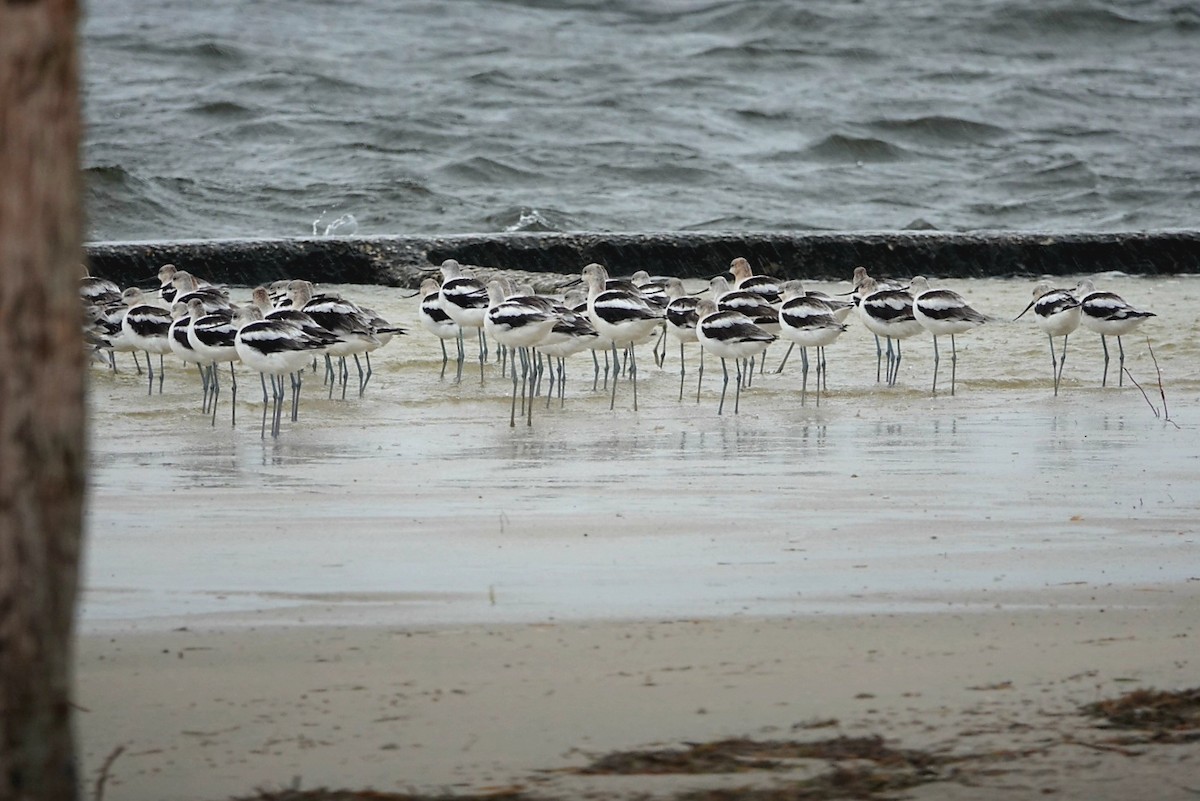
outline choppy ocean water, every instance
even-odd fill
[[[84,29],[87,205],[91,240],[303,236],[315,233],[442,234],[515,230],[875,230],[900,228],[1115,231],[1196,227],[1200,209],[1200,6],[1167,0],[1113,2],[1018,0],[866,0],[812,4],[765,0],[747,2],[482,0],[105,1],[87,5]]]

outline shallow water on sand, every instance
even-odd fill
[[[612,412],[608,392],[593,392],[590,357],[572,357],[564,406],[535,401],[532,426],[508,427],[511,383],[489,362],[483,383],[470,351],[462,384],[440,377],[441,349],[416,321],[415,301],[388,287],[337,287],[410,331],[374,355],[374,374],[364,396],[328,399],[318,376],[306,379],[297,424],[285,419],[279,439],[260,438],[261,387],[252,373],[239,368],[238,427],[230,428],[227,394],[222,395],[214,428],[201,413],[198,376],[169,360],[162,394],[148,395],[127,354],[115,375],[97,363],[91,368],[92,464],[83,628],[166,627],[213,617],[229,622],[314,621],[405,623],[817,613],[855,610],[988,608],[998,603],[1050,603],[1100,584],[1156,585],[1197,579],[1200,455],[1196,421],[1200,397],[1200,278],[1146,279],[1109,276],[1100,283],[1159,315],[1125,341],[1129,373],[1148,391],[1116,386],[1116,347],[1106,389],[1099,386],[1102,360],[1098,338],[1083,331],[1071,337],[1062,393],[1052,397],[1046,339],[1030,322],[996,322],[960,338],[957,393],[949,396],[948,343],[942,342],[941,393],[931,397],[932,348],[927,337],[906,341],[898,387],[876,385],[873,340],[858,322],[828,351],[829,394],[800,405],[800,361],[795,355],[784,374],[759,376],[742,395],[740,413],[717,416],[721,369],[710,359],[697,405],[695,345],[688,348],[685,399],[679,402],[678,345],[658,369],[647,346],[639,351],[639,411],[623,379]],[[1010,321],[1030,299],[1027,281],[946,281],[984,311]],[[1163,402],[1147,340],[1157,358],[1171,421],[1161,419]],[[783,351],[776,345],[766,358],[773,369]]]

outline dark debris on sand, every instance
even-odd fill
[[[786,779],[771,787],[744,787],[685,790],[669,796],[654,796],[669,801],[832,801],[836,799],[881,799],[914,786],[954,778],[944,767],[960,758],[944,757],[917,750],[892,748],[879,736],[839,737],[810,742],[790,741],[758,741],[741,738],[687,744],[685,748],[616,752],[599,757],[587,766],[563,772],[579,775],[690,775],[785,771],[795,769],[797,760],[815,760],[836,763],[832,769],[802,780]],[[265,791],[233,801],[556,801],[551,795],[527,793],[523,787],[508,787],[467,794],[423,794],[318,789]]]
[[[336,790],[321,788],[302,790],[301,789],[261,790],[253,795],[237,798],[230,801],[534,801],[534,797],[526,794],[519,788],[499,788],[495,790],[469,794],[429,794],[367,790]],[[538,796],[535,801],[549,801],[545,797]]]
[[[1200,687],[1178,691],[1160,691],[1152,689],[1138,689],[1115,698],[1094,702],[1083,707],[1081,712],[1090,717],[1103,719],[1105,728],[1136,730],[1144,734],[1119,738],[1121,744],[1172,743],[1200,742]]]
[[[880,736],[836,737],[816,741],[725,739],[670,748],[618,751],[600,756],[584,767],[549,772],[585,776],[647,776],[769,773],[778,779],[773,785],[689,789],[667,794],[622,794],[626,797],[667,801],[835,801],[840,798],[879,801],[903,797],[904,790],[931,783],[954,782],[967,788],[983,777],[1004,774],[1014,762],[1050,751],[1056,744],[1044,743],[1020,751],[1002,750],[954,754],[893,747]],[[1200,741],[1200,688],[1171,692],[1143,689],[1081,707],[1082,715],[1103,720],[1103,726],[1137,733],[1098,744],[1066,738],[1057,745],[1074,744],[1133,757],[1145,752],[1125,750],[1121,745],[1180,744]],[[547,788],[533,790],[517,785],[459,793],[419,793],[291,788],[254,794],[231,801],[564,801]],[[802,759],[826,763],[828,768],[802,779],[787,775]],[[579,797],[604,798],[593,791]]]
[[[887,745],[881,736],[839,737],[816,741],[758,741],[742,738],[689,744],[684,749],[670,749],[613,752],[571,772],[586,775],[705,774],[792,770],[797,760],[814,760],[837,763],[832,770],[801,780],[787,780],[771,787],[710,788],[686,791],[673,796],[674,801],[820,801],[824,799],[869,799],[928,783],[948,780],[954,775],[944,767],[958,759],[912,749],[898,749]]]
[[[890,767],[907,767],[919,770],[928,770],[943,762],[942,758],[920,751],[894,749],[886,745],[881,736],[839,737],[811,742],[787,741],[756,741],[742,738],[690,744],[684,749],[645,750],[612,752],[573,772],[586,775],[681,774],[733,773],[755,770],[775,770],[793,767],[783,760],[805,759],[834,761],[863,760]]]

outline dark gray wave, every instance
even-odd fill
[[[1199,10],[1170,0],[905,0],[859,0],[807,5],[779,0],[573,0],[413,0],[287,0],[107,1],[89,6],[84,32],[87,210],[92,240],[304,236],[350,214],[360,235],[525,231],[591,231],[1019,230],[1110,231],[1196,227],[1200,183]]]

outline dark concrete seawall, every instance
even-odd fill
[[[479,234],[448,237],[371,237],[257,240],[218,240],[89,244],[87,251],[92,273],[127,285],[152,279],[161,264],[171,263],[215,281],[249,286],[289,276],[322,282],[416,286],[420,275],[451,257],[464,264],[530,272],[577,273],[589,261],[604,264],[614,274],[628,274],[640,269],[659,274],[706,278],[724,271],[734,257],[745,256],[758,272],[785,278],[845,280],[859,264],[878,276],[907,277],[919,274],[940,278],[1057,275],[1119,271],[1131,274],[1200,273],[1200,231],[1093,234],[1010,233],[956,234],[913,232],[820,234],[610,233]]]

